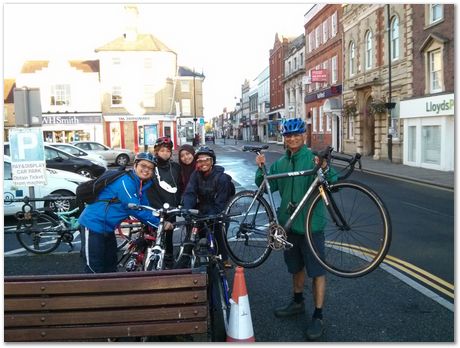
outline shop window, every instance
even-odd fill
[[[326,130],[327,132],[331,132],[331,121],[332,113],[326,113]]]
[[[430,126],[422,126],[421,151],[421,159],[422,163],[440,165],[441,151],[441,127],[436,125],[432,125]]]
[[[408,161],[411,162],[416,162],[416,142],[417,138],[416,137],[416,133],[417,127],[415,126],[409,126],[408,129]]]
[[[50,101],[50,105],[53,106],[70,106],[71,103],[70,86],[69,84],[59,84],[55,85],[51,85]]]

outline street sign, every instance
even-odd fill
[[[200,118],[200,125],[204,125],[205,123],[204,118]]]
[[[46,166],[44,148],[43,132],[41,127],[34,127],[32,128],[14,128],[10,130],[9,137],[11,159],[11,163],[13,180],[13,184],[19,186],[27,186],[46,185]]]

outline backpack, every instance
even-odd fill
[[[120,177],[126,174],[132,175],[129,171],[122,169],[120,170],[107,170],[99,177],[82,183],[77,186],[76,191],[76,202],[79,207],[83,208],[85,204],[90,204],[96,202],[99,194],[105,187],[113,182]],[[116,199],[112,200],[108,200],[108,202],[114,202],[118,200]]]

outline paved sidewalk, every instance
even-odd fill
[[[454,190],[455,178],[455,174],[453,171],[447,172],[416,167],[393,163],[388,160],[375,160],[371,157],[362,157],[361,162],[363,171],[382,175],[395,177],[403,179],[427,184]],[[250,144],[255,145],[263,145],[263,143],[238,140],[237,145],[241,146]],[[272,149],[277,147],[282,150],[283,145],[271,143],[269,144]],[[224,145],[223,139],[216,139],[216,145]],[[234,144],[234,140],[232,139],[227,140],[227,144]]]

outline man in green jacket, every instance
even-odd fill
[[[289,273],[293,275],[293,285],[294,297],[288,304],[275,310],[275,317],[287,317],[305,312],[303,293],[305,281],[305,268],[309,277],[313,279],[313,297],[315,308],[312,319],[307,328],[307,337],[312,340],[320,338],[324,331],[324,327],[322,310],[324,302],[326,283],[325,271],[312,254],[307,243],[305,233],[305,219],[307,211],[306,206],[293,222],[290,231],[287,231],[288,241],[292,243],[293,247],[284,251],[284,259]],[[286,153],[270,166],[269,174],[277,174],[287,172],[313,169],[318,158],[305,146],[305,122],[301,119],[295,118],[284,121],[283,134],[285,141]],[[269,180],[272,192],[279,191],[281,198],[281,204],[277,211],[279,223],[284,225],[295,209],[314,180],[314,176],[298,176],[273,180]],[[262,183],[263,177],[261,166],[266,162],[263,154],[256,157],[256,162],[258,166],[255,181],[258,186]],[[316,216],[313,221],[313,232],[321,232],[323,227],[320,217]],[[324,237],[322,233],[317,233],[314,241],[324,253]],[[330,175],[335,175],[331,168]]]

